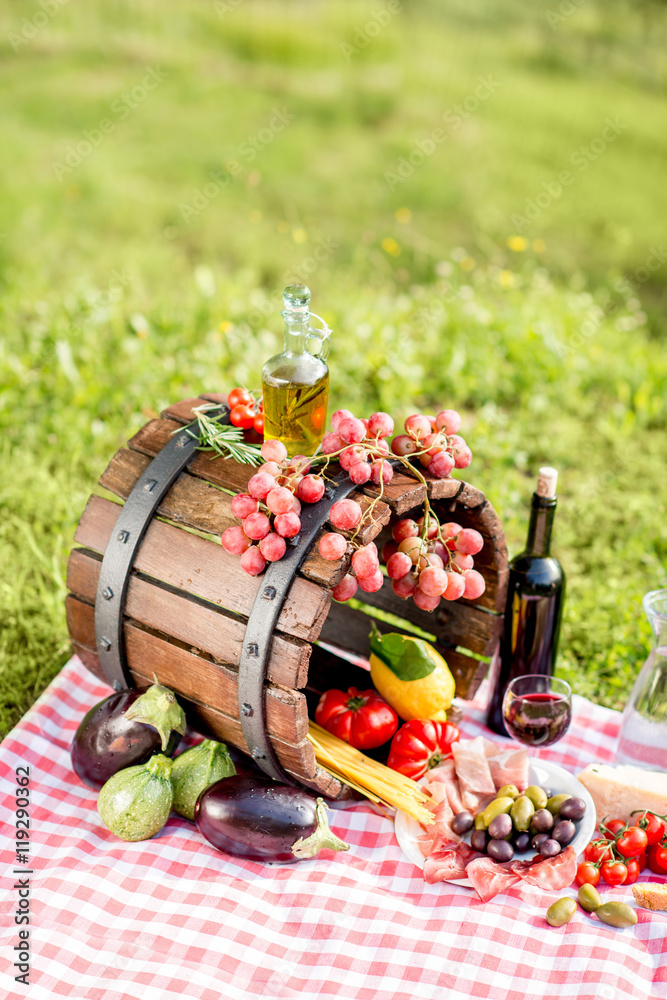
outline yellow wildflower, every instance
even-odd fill
[[[514,273],[508,270],[504,269],[500,271],[498,278],[500,285],[504,288],[510,288],[514,286],[515,280]]]
[[[412,214],[410,209],[406,207],[401,207],[396,210],[395,215],[396,220],[401,224],[405,224],[411,222]]]
[[[302,228],[297,228],[292,231],[292,237],[294,242],[300,244],[307,242],[307,235],[306,231]]]
[[[526,250],[528,246],[528,242],[526,238],[516,235],[507,238],[507,246],[513,251],[518,252],[522,252]]]
[[[401,252],[401,247],[393,237],[386,237],[382,240],[381,245],[382,249],[388,254],[395,257],[399,256]]]

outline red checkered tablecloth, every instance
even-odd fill
[[[288,866],[265,866],[220,854],[201,838],[193,824],[173,816],[156,839],[132,844],[119,841],[104,827],[96,811],[94,793],[77,780],[70,767],[69,744],[82,715],[109,692],[73,658],[0,747],[0,788],[3,818],[0,950],[0,997],[42,1000],[64,997],[92,1000],[168,1000],[185,997],[203,1000],[350,998],[357,1000],[456,1000],[460,998],[642,1000],[667,997],[667,914],[638,909],[639,924],[623,931],[608,927],[579,910],[571,922],[558,930],[545,925],[544,912],[556,896],[536,890],[528,897],[515,888],[483,905],[471,890],[449,884],[425,885],[419,871],[403,856],[395,840],[392,822],[363,804],[336,811],[331,818],[335,831],[352,845],[350,851]],[[29,988],[15,982],[17,879],[14,840],[15,769],[30,767],[30,947],[32,968]],[[619,715],[576,697],[571,731],[547,755],[575,772],[591,761],[613,761]],[[469,708],[462,731],[469,737],[485,732],[479,712]],[[601,888],[605,898],[632,899],[630,890]]]

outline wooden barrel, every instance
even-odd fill
[[[507,584],[507,555],[503,531],[494,509],[480,490],[460,480],[427,478],[429,487],[399,470],[368,517],[367,512],[379,489],[369,484],[351,494],[366,512],[357,540],[384,543],[396,518],[419,512],[427,491],[437,516],[480,531],[485,546],[475,558],[475,567],[484,575],[487,590],[478,601],[444,602],[431,614],[397,598],[387,584],[377,593],[356,592],[364,610],[332,601],[331,590],[349,569],[349,559],[336,563],[322,559],[313,543],[291,584],[270,642],[264,687],[264,718],[270,746],[281,767],[292,779],[331,798],[343,797],[347,790],[317,763],[307,735],[309,717],[322,691],[331,687],[368,686],[368,671],[335,653],[332,646],[353,659],[367,656],[371,621],[381,630],[427,633],[449,663],[460,697],[471,698],[484,676],[499,638]],[[245,490],[252,468],[202,452],[197,452],[160,501],[135,554],[122,609],[121,629],[128,672],[135,684],[149,684],[154,676],[178,693],[192,728],[249,752],[238,705],[239,668],[248,620],[264,577],[252,578],[242,571],[237,557],[227,554],[220,545],[220,532],[239,521],[231,513],[229,491]],[[225,397],[211,394],[177,403],[146,424],[112,459],[98,482],[104,489],[91,496],[80,519],[68,565],[67,622],[74,649],[91,672],[104,680],[95,625],[95,607],[102,560],[123,507],[103,491],[124,501],[178,428],[193,421],[193,408],[205,402],[223,402]]]

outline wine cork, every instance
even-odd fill
[[[556,495],[556,489],[558,477],[558,471],[551,467],[541,467],[539,470],[537,487],[536,490],[537,495],[546,499],[553,499]]]

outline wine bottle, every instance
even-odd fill
[[[525,550],[511,560],[504,625],[499,652],[499,670],[488,708],[487,725],[498,734],[509,736],[503,720],[502,704],[507,684],[517,676],[528,674],[552,675],[555,666],[565,589],[565,575],[560,563],[550,553],[551,538],[557,501],[556,488],[558,473],[554,468],[544,467],[539,470],[537,487],[532,499],[530,522]]]

